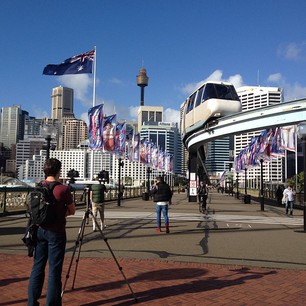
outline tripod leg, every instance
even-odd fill
[[[84,223],[84,224],[81,230],[80,242],[79,246],[78,255],[76,261],[76,263],[74,275],[72,286],[72,289],[74,289],[74,286],[76,278],[77,270],[79,262],[81,250],[83,239],[85,228],[85,221]],[[85,215],[85,220],[86,222],[88,218],[88,212],[86,212]]]
[[[126,283],[130,291],[134,298],[134,301],[137,302],[137,298],[130,285],[123,271],[123,269],[120,265],[118,261],[107,240],[107,239],[104,234],[96,218],[93,214],[91,210],[90,213],[92,217],[94,222],[95,222],[96,228],[98,228],[99,231],[109,250],[114,260]]]
[[[88,217],[88,212],[86,212],[83,217],[81,225],[79,229],[78,235],[76,241],[75,240],[75,245],[71,258],[66,276],[65,282],[63,287],[62,290],[61,296],[63,296],[66,286],[68,280],[70,275],[70,272],[75,254],[78,247],[79,247],[79,255],[80,253],[81,243],[82,243],[85,226],[87,215]],[[75,271],[75,276],[76,274],[76,269]]]

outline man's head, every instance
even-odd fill
[[[59,175],[61,168],[61,163],[58,159],[52,158],[50,158],[46,160],[44,166],[44,172],[47,178],[49,176],[54,176]]]
[[[164,181],[162,176],[158,176],[157,178],[156,176],[156,182],[159,183]]]
[[[202,180],[200,183],[201,186],[204,186],[204,182]]]

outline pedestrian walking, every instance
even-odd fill
[[[73,198],[71,193],[69,187],[62,184],[59,184],[54,187],[53,192],[56,204],[56,218],[54,222],[46,226],[39,225],[37,232],[37,243],[34,258],[34,262],[29,281],[28,288],[28,306],[35,306],[40,305],[38,301],[41,296],[44,283],[46,262],[49,262],[48,282],[46,300],[46,306],[54,305],[58,306],[62,305],[61,300],[62,284],[61,280],[63,263],[64,261],[66,242],[66,216],[75,214],[75,206],[73,202]],[[61,168],[61,162],[54,158],[46,159],[44,166],[44,171],[46,178],[43,184],[48,184],[59,180]]]
[[[277,205],[280,206],[281,206],[283,194],[283,188],[279,185],[276,191],[275,197],[276,195]]]
[[[207,204],[208,190],[203,181],[201,181],[197,191],[198,196],[199,200],[199,210],[202,214],[203,213],[205,212],[207,208]]]
[[[292,186],[288,185],[288,186],[283,192],[283,194],[287,199],[285,206],[286,204],[286,214],[288,214],[290,208],[290,215],[293,215],[294,196],[296,194],[295,191],[292,190]]]
[[[161,213],[163,213],[164,221],[165,225],[166,233],[170,233],[169,226],[168,207],[171,202],[172,196],[172,192],[169,185],[164,181],[163,177],[159,176],[160,177],[157,177],[152,189],[151,188],[151,193],[153,196],[153,200],[156,204],[156,214],[157,216],[156,220],[157,226],[156,230],[157,232],[161,232]]]

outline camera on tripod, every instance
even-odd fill
[[[105,185],[106,182],[108,185],[109,181],[109,172],[105,170],[103,170],[99,172],[97,176],[98,179],[101,184],[102,181]]]
[[[74,184],[76,180],[74,179],[79,177],[79,172],[77,170],[73,169],[72,169],[68,171],[67,176],[68,177],[69,177],[68,183],[70,184]]]

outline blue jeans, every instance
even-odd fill
[[[46,306],[61,306],[61,294],[62,288],[61,277],[64,258],[65,254],[66,238],[66,233],[58,233],[43,229],[39,226],[37,236],[38,242],[36,247],[33,266],[29,281],[28,290],[28,306],[34,306],[39,305],[38,299],[40,298],[43,287],[45,275],[45,269],[47,261],[49,262],[49,268],[47,292],[46,302]]]
[[[294,201],[287,201],[286,206],[286,213],[287,215],[289,208],[290,210],[290,214],[294,213],[293,212],[293,207]]]
[[[157,205],[156,203],[156,208],[157,218],[156,223],[157,221],[157,227],[160,228],[161,226],[161,211],[163,214],[165,225],[169,225],[168,210],[168,204],[166,205]]]

